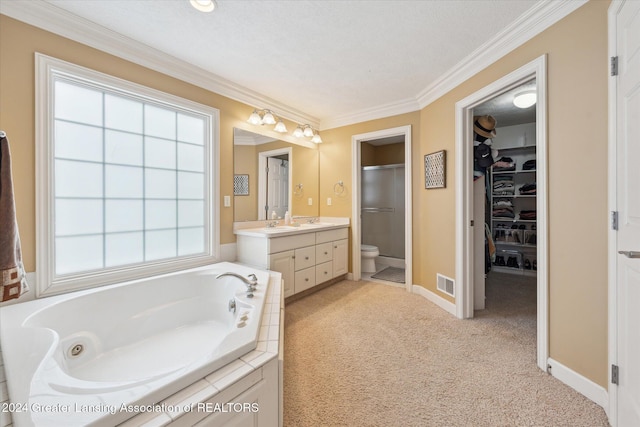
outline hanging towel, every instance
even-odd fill
[[[17,298],[29,290],[26,279],[26,275],[22,261],[20,242],[16,215],[11,168],[11,162],[9,146],[9,142],[4,132],[0,131],[0,302]]]

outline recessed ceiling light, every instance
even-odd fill
[[[210,12],[214,10],[216,6],[216,4],[214,0],[190,0],[191,5],[196,9],[202,12]]]

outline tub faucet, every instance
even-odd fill
[[[216,279],[226,276],[230,276],[235,277],[241,280],[247,287],[247,298],[253,298],[253,293],[256,289],[257,285],[257,276],[254,274],[250,274],[246,277],[243,276],[237,273],[231,272],[227,272],[216,275]]]

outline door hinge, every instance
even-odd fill
[[[612,230],[618,230],[618,212],[616,211],[612,211],[611,214],[611,226]]]
[[[617,385],[619,385],[619,368],[617,365],[613,364],[611,366],[611,383]]]
[[[617,76],[618,74],[618,56],[614,56],[610,58],[610,62],[611,76]]]
[[[474,220],[471,220],[470,222],[470,226],[473,227],[474,225]]]

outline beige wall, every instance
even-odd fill
[[[436,272],[455,278],[455,189],[454,103],[543,54],[548,54],[549,250],[550,356],[605,388],[607,384],[607,168],[607,1],[592,1],[420,111],[323,131],[320,149],[319,215],[351,217],[351,135],[407,125],[412,125],[413,215],[413,282],[435,292]],[[1,16],[0,23],[0,123],[12,142],[17,207],[27,271],[35,270],[34,82],[33,52],[37,51],[218,108],[221,113],[221,196],[232,193],[233,126],[250,115],[250,107],[76,43]],[[423,155],[443,149],[447,150],[447,189],[425,190],[423,183]],[[221,243],[234,242],[231,226],[233,218],[232,208],[221,211]],[[339,196],[333,192],[337,181],[344,181],[345,191]],[[332,197],[332,206],[325,204],[328,197]]]
[[[249,175],[249,195],[239,196],[234,196],[234,215],[235,221],[248,221],[257,219],[257,204],[258,200],[257,196],[258,190],[258,162],[256,146],[252,145],[236,145],[234,149],[234,173],[239,174],[244,174]]]
[[[399,164],[405,164],[405,148],[404,143],[387,144],[378,146],[374,146],[368,143],[362,143],[361,148],[361,166],[373,166]]]

